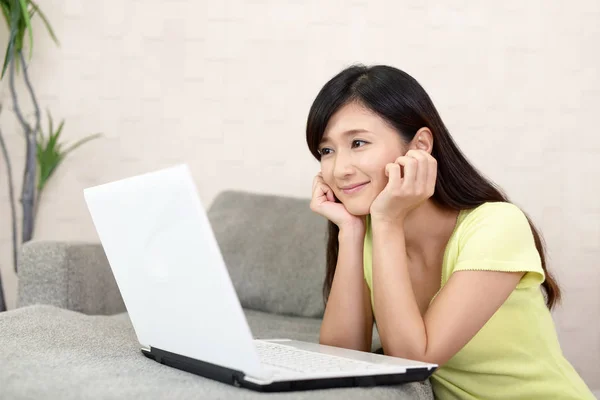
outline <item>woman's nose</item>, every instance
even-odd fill
[[[354,168],[351,161],[350,157],[344,156],[339,156],[335,158],[334,171],[334,177],[341,179],[352,173]]]

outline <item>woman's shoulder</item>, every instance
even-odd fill
[[[498,201],[489,202],[485,202],[478,206],[468,210],[467,211],[476,215],[489,215],[523,213],[520,207],[510,202]]]
[[[476,207],[461,211],[455,230],[454,239],[462,246],[469,243],[479,246],[485,245],[490,247],[505,246],[509,243],[534,243],[532,232],[529,220],[525,213],[515,204],[508,202],[486,202]]]
[[[527,287],[542,283],[544,279],[544,274],[531,227],[525,213],[517,206],[508,202],[488,202],[466,211],[448,250],[447,264],[444,270],[446,279],[454,272],[462,270],[485,270],[515,272],[527,272],[526,276],[520,282],[518,287]]]
[[[505,226],[508,223],[520,223],[527,222],[527,217],[523,211],[515,204],[508,202],[501,202],[486,202],[474,208],[462,210],[459,218],[461,218],[461,225],[471,225],[492,224],[500,223]]]

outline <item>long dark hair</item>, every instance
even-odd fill
[[[486,202],[509,202],[508,198],[499,187],[487,179],[468,162],[453,140],[427,93],[419,83],[408,74],[391,66],[379,65],[369,67],[362,65],[353,65],[343,70],[326,83],[317,96],[311,107],[308,117],[306,131],[306,138],[309,149],[315,158],[320,161],[319,145],[329,120],[338,109],[351,102],[356,102],[377,114],[395,128],[405,142],[409,143],[420,128],[428,127],[434,137],[432,155],[437,161],[438,168],[435,192],[432,199],[440,205],[453,210],[472,209]],[[536,246],[546,278],[542,285],[545,291],[547,308],[551,309],[560,300],[561,292],[556,280],[547,269],[544,242],[528,215],[525,213],[533,234]],[[340,229],[329,220],[328,227],[328,239],[326,255],[326,274],[323,286],[324,301],[327,302],[335,272],[339,249],[338,234]]]

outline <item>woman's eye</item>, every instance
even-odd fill
[[[317,151],[322,156],[328,155],[331,151],[331,149],[327,148],[323,148]],[[354,140],[353,139],[351,148],[358,147],[362,147],[359,145],[355,146],[356,143],[361,143],[366,144],[367,142],[363,140]]]

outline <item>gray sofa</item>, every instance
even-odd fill
[[[169,399],[256,399],[266,397],[277,399],[317,398],[322,399],[433,399],[429,382],[370,388],[348,388],[265,394],[237,388],[159,364],[144,357],[140,351],[131,323],[101,245],[97,243],[33,241],[23,246],[20,259],[18,305],[16,309],[0,314],[0,399],[81,399],[85,398],[120,399],[164,398]],[[254,337],[260,338],[286,337],[317,342],[323,308],[321,288],[324,274],[326,220],[309,210],[309,200],[236,191],[225,191],[218,195],[207,212]],[[373,350],[380,346],[376,330]],[[212,321],[215,330],[219,321]]]

